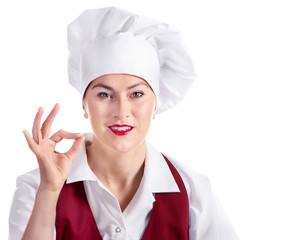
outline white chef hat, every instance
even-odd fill
[[[124,10],[114,7],[109,7],[100,9],[86,10],[68,26],[68,47],[70,55],[68,61],[68,72],[70,84],[78,90],[82,96],[91,81],[102,75],[118,73],[123,73],[137,76],[146,80],[154,91],[157,99],[157,108],[156,113],[162,112],[172,107],[182,100],[195,77],[194,68],[192,62],[185,49],[179,32],[167,24],[156,20],[134,14]]]

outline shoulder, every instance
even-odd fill
[[[169,156],[165,155],[178,171],[184,183],[185,187],[187,191],[189,202],[189,226],[190,224],[189,233],[190,239],[212,239],[239,240],[230,222],[222,208],[221,205],[214,196],[210,186],[210,183],[208,177],[188,167],[176,160]]]
[[[9,224],[10,234],[9,239],[21,239],[23,233],[27,224],[29,218],[31,214],[40,180],[39,168],[18,176],[16,182],[16,187],[11,206],[10,214],[9,219]]]
[[[17,185],[17,190],[18,188],[18,187],[27,186],[34,189],[38,189],[38,188],[40,181],[40,175],[39,170],[38,168],[23,174],[17,177],[16,183]]]
[[[158,182],[154,185],[160,186],[164,185],[164,180],[167,184],[172,179],[177,188],[177,186],[167,164],[165,162],[164,156],[170,161],[177,171],[181,177],[185,186],[189,198],[193,198],[196,195],[200,195],[204,196],[209,190],[209,181],[207,177],[199,172],[195,171],[176,160],[170,156],[159,151],[159,150],[149,143],[148,142],[147,148],[147,152],[145,169],[149,169],[149,175],[152,175],[151,181]],[[168,175],[171,177],[166,179],[163,178]]]
[[[26,204],[26,206],[32,205],[35,199],[36,193],[39,186],[40,180],[40,178],[39,169],[35,169],[31,171],[21,175],[17,177],[16,183],[16,187],[12,204],[16,207],[22,207],[23,204]]]
[[[183,181],[187,191],[189,198],[196,196],[200,196],[202,199],[210,190],[210,184],[209,180],[207,176],[196,171],[187,166],[173,158],[167,155],[165,155],[178,171]]]

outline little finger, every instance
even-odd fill
[[[41,119],[44,111],[45,110],[41,107],[40,106],[34,120],[32,131],[33,138],[36,143],[39,143],[39,141],[41,138],[41,130],[40,132]]]
[[[36,155],[37,153],[38,148],[37,150],[38,145],[37,144],[31,136],[27,130],[24,130],[23,132],[25,137],[28,144],[28,145],[32,151],[32,153],[33,151]]]

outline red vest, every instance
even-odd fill
[[[188,240],[189,220],[189,205],[187,193],[183,182],[178,172],[169,160],[166,157],[165,159],[181,192],[173,193],[155,193],[155,200],[149,222],[143,235],[142,240]],[[103,240],[98,229],[88,203],[85,192],[83,182],[74,182],[76,183],[65,184],[60,194],[57,205],[56,214],[56,240]]]

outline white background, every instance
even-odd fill
[[[1,134],[1,177],[0,231],[1,239],[7,239],[9,210],[15,186],[15,180],[18,175],[37,167],[36,159],[28,148],[22,133],[23,129],[31,130],[33,118],[39,106],[44,106],[47,113],[57,101],[62,106],[54,125],[53,130],[63,129],[76,132],[90,132],[89,123],[83,119],[81,100],[77,92],[68,85],[66,66],[67,59],[66,36],[66,26],[85,9],[105,7],[113,5],[170,23],[181,30],[196,67],[198,76],[197,81],[182,104],[170,111],[157,116],[148,137],[151,142],[164,152],[205,174],[209,177],[214,191],[226,211],[241,239],[252,240],[287,239],[304,240],[304,176],[303,171],[304,151],[304,46],[304,9],[300,0],[256,0],[252,1],[230,0],[179,1],[163,0],[146,1],[142,0],[101,1],[59,0],[47,1],[17,1],[0,1],[0,28]]]

